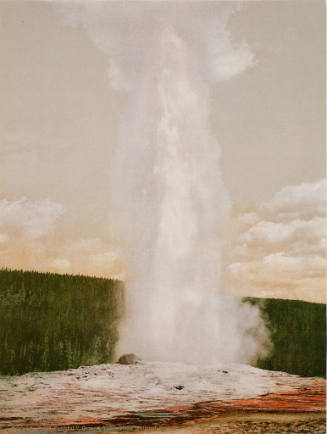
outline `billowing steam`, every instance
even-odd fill
[[[122,117],[120,142],[112,168],[111,199],[118,212],[113,226],[123,245],[123,254],[128,266],[126,320],[121,330],[120,352],[134,352],[146,359],[187,361],[246,361],[254,357],[265,338],[264,330],[258,311],[231,298],[222,296],[220,289],[221,237],[219,233],[219,222],[229,204],[228,195],[222,181],[219,162],[221,150],[210,131],[208,110],[210,83],[219,80],[227,80],[254,64],[253,54],[245,44],[235,47],[226,28],[230,16],[237,8],[230,3],[212,2],[72,2],[60,5],[67,23],[84,26],[99,49],[108,54],[110,84],[127,95],[125,111]]]

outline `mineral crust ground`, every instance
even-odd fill
[[[262,433],[325,433],[326,382],[323,378],[302,377],[279,372],[263,370],[244,365],[197,365],[176,363],[142,362],[132,365],[112,364],[80,367],[76,369],[44,373],[31,373],[20,376],[0,376],[0,430],[7,432],[98,432],[148,432],[168,433],[172,432],[187,433],[241,433],[245,432]]]

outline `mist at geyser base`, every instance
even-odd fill
[[[257,308],[221,294],[221,260],[222,246],[220,230],[221,220],[229,205],[229,198],[221,177],[220,162],[220,148],[210,130],[209,117],[209,95],[211,83],[229,79],[254,65],[254,56],[246,44],[233,46],[227,28],[229,17],[239,9],[233,3],[209,2],[193,2],[185,3],[168,1],[163,2],[107,2],[59,4],[66,22],[86,28],[97,47],[108,55],[110,84],[126,94],[126,105],[121,119],[120,140],[112,166],[111,200],[116,210],[116,217],[112,223],[115,233],[122,245],[122,252],[128,271],[126,286],[126,317],[120,331],[119,353],[132,352],[147,360],[195,362],[247,362],[263,351],[266,340],[265,328]]]

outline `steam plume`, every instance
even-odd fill
[[[227,297],[221,297],[220,284],[221,246],[219,232],[219,222],[229,204],[228,195],[222,181],[219,163],[220,149],[210,131],[209,120],[209,90],[211,82],[229,79],[253,65],[254,56],[246,44],[234,47],[226,27],[230,16],[239,7],[230,3],[212,2],[110,2],[71,2],[59,5],[68,24],[84,26],[99,49],[108,54],[110,83],[117,89],[127,93],[128,99],[121,121],[121,134],[119,147],[112,168],[111,199],[120,213],[114,225],[123,245],[123,254],[129,268],[127,284],[127,317],[121,332],[120,351],[135,352],[146,359],[190,361],[211,361],[215,360],[244,361],[254,356],[265,337],[258,311]],[[255,335],[247,332],[255,329]]]

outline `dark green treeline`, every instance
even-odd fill
[[[123,284],[118,281],[93,277],[64,275],[46,273],[0,270],[0,373],[12,375],[33,371],[43,371],[58,370],[114,361],[115,344],[118,340],[118,325],[123,313],[124,297]],[[291,300],[247,298],[246,302],[258,305],[270,331],[273,347],[271,353],[263,360],[257,360],[257,366],[265,369],[278,370],[306,376],[325,376],[326,344],[326,314],[325,305]]]
[[[107,279],[45,273],[16,271],[0,270],[0,373],[12,375],[33,371],[41,371],[60,370],[81,366],[109,362],[113,361],[115,345],[118,339],[118,324],[123,303],[123,285],[118,281]]]
[[[261,368],[271,370],[282,371],[294,374],[306,376],[315,376],[326,377],[326,305],[293,300],[247,298],[246,301],[259,306],[267,327],[270,332],[273,345],[271,352],[265,359],[258,360],[256,365]]]

